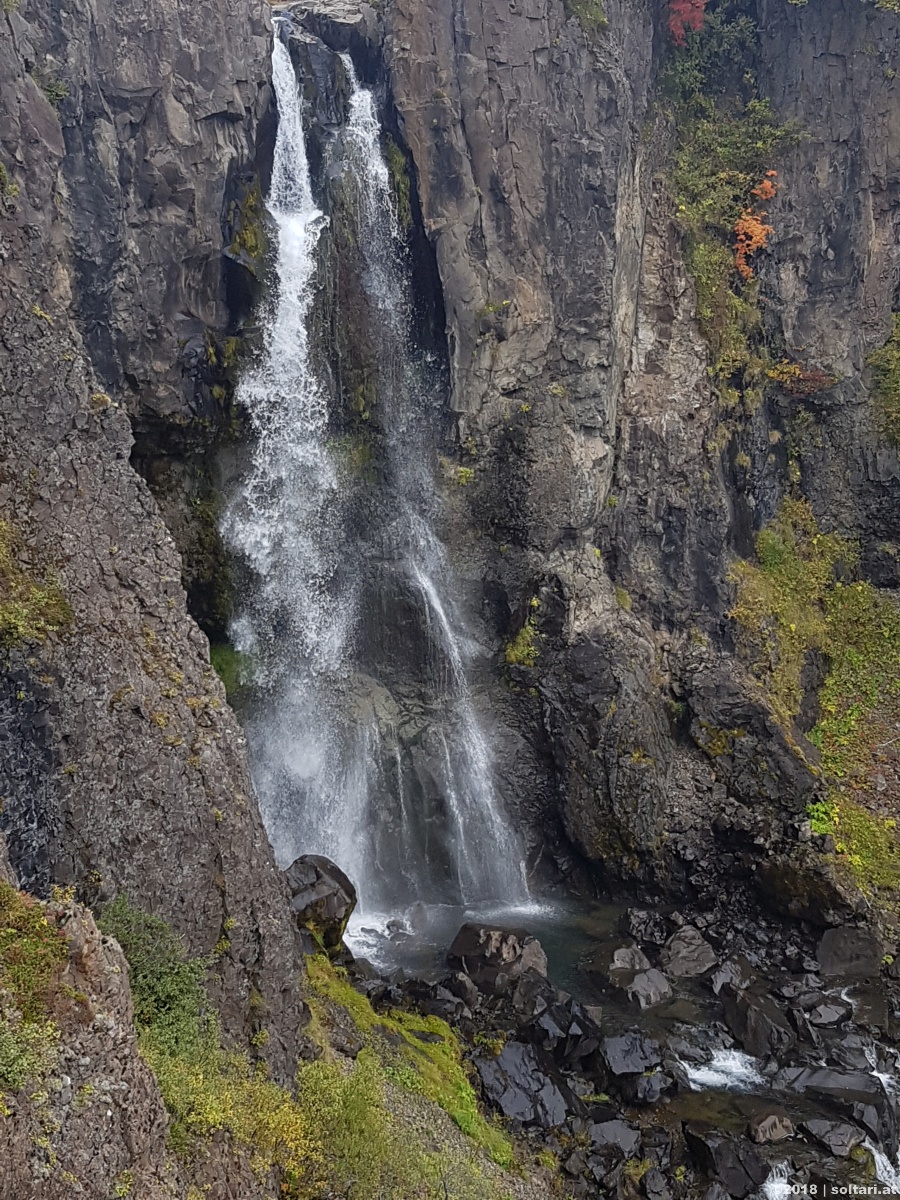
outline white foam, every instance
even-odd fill
[[[731,1049],[714,1051],[710,1062],[702,1065],[682,1064],[692,1089],[696,1091],[710,1090],[751,1091],[765,1083],[764,1079],[759,1070],[757,1060],[742,1051]]]

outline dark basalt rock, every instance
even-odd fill
[[[284,872],[292,896],[291,904],[298,926],[311,934],[319,945],[329,952],[339,951],[346,927],[357,901],[356,889],[346,875],[327,858],[315,855],[305,855],[296,859]]]
[[[641,1188],[647,1200],[672,1200],[673,1194],[662,1172],[657,1167],[652,1167],[643,1174],[641,1181]]]
[[[662,1060],[659,1043],[637,1032],[631,1032],[623,1035],[605,1038],[601,1043],[600,1050],[601,1057],[612,1075],[617,1076],[640,1074],[659,1065]]]
[[[718,996],[724,984],[730,984],[737,990],[767,990],[767,986],[743,955],[736,955],[729,958],[718,967],[709,980],[713,992]]]
[[[724,1187],[728,1196],[741,1200],[756,1190],[768,1176],[769,1168],[757,1150],[747,1141],[731,1137],[704,1122],[688,1122],[684,1127],[685,1140],[696,1166],[708,1175],[715,1176]]]
[[[519,1042],[508,1042],[497,1057],[476,1057],[475,1065],[481,1079],[485,1095],[507,1118],[522,1125],[536,1125],[546,1130],[561,1126],[570,1114],[581,1111],[582,1105],[557,1070],[548,1056],[534,1046]]]
[[[547,958],[539,942],[528,931],[493,927],[470,922],[464,924],[456,935],[448,953],[448,964],[466,973],[481,991],[492,993],[504,993],[509,987],[510,983],[527,971],[545,977],[547,973]]]
[[[573,1069],[581,1062],[597,1051],[601,1038],[601,1030],[578,1002],[569,1000],[548,1007],[539,1015],[520,1029],[521,1034],[544,1049],[552,1052],[555,1060]]]
[[[873,976],[879,974],[885,947],[871,931],[847,926],[837,928],[827,930],[822,937],[818,948],[817,957],[822,974],[828,976],[860,977]]]
[[[629,999],[637,1002],[642,1010],[657,1006],[672,997],[672,989],[664,974],[656,969],[652,968],[634,976],[625,988],[626,993]]]
[[[717,958],[713,949],[696,928],[686,924],[676,931],[668,941],[662,951],[661,962],[663,969],[669,974],[676,977],[692,977],[700,975],[716,966]]]
[[[805,1067],[787,1067],[780,1074],[779,1079],[793,1090],[823,1101],[858,1123],[880,1143],[889,1157],[895,1156],[898,1148],[898,1113],[895,1099],[886,1092],[880,1080],[871,1074],[863,1071],[840,1071],[827,1068]]]
[[[641,1135],[638,1129],[622,1120],[617,1119],[592,1124],[588,1131],[593,1149],[605,1156],[612,1150],[617,1150],[624,1159],[631,1159],[636,1155],[641,1141]]]
[[[661,946],[666,942],[669,935],[665,918],[658,911],[632,908],[627,910],[622,921],[623,930],[641,944]]]
[[[759,1058],[781,1055],[797,1043],[797,1035],[790,1027],[785,1016],[770,997],[736,990],[731,984],[723,984],[720,993],[727,1025],[747,1053]]]
[[[865,1140],[865,1133],[850,1124],[819,1119],[812,1119],[802,1123],[801,1128],[833,1155],[840,1158],[848,1158],[854,1148]]]

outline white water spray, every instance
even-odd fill
[[[256,439],[252,464],[222,522],[226,541],[248,568],[251,581],[231,630],[237,648],[254,662],[254,700],[245,717],[261,808],[280,863],[309,851],[333,858],[357,884],[363,913],[434,897],[438,880],[446,879],[457,901],[516,905],[528,900],[521,850],[496,791],[490,746],[469,685],[475,643],[453,598],[456,585],[436,529],[435,490],[428,434],[434,419],[435,372],[415,343],[407,253],[399,229],[374,97],[358,83],[348,56],[343,62],[351,83],[349,120],[337,141],[342,153],[331,169],[340,172],[353,214],[362,263],[360,281],[372,312],[367,330],[377,367],[377,401],[383,442],[377,495],[367,497],[365,529],[352,511],[354,488],[329,448],[329,395],[310,336],[319,246],[327,220],[313,202],[298,86],[287,48],[276,38],[272,70],[279,116],[269,208],[277,232],[275,289],[263,317],[264,352],[238,386],[237,397],[249,413]],[[414,685],[418,754],[438,790],[428,809],[408,789],[422,771],[406,760],[403,712],[384,683],[359,665],[363,621],[379,610],[389,622],[398,589],[405,590],[427,643]]]

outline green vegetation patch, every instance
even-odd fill
[[[224,685],[229,700],[234,700],[250,680],[251,668],[248,656],[243,654],[227,643],[210,644],[210,658],[211,664]]]
[[[895,445],[900,445],[900,313],[895,313],[893,319],[893,328],[890,336],[884,345],[869,357],[868,362],[873,374],[873,391],[883,432],[888,441]]]
[[[885,794],[876,798],[871,781],[881,765],[886,779],[897,779],[889,764],[900,714],[900,607],[866,581],[852,579],[859,561],[855,545],[838,535],[821,533],[806,500],[786,500],[778,517],[757,535],[757,563],[738,562],[731,576],[737,587],[737,601],[730,615],[737,621],[739,650],[757,674],[778,717],[787,724],[798,712],[802,698],[801,674],[807,654],[816,649],[828,658],[827,675],[819,693],[820,719],[808,737],[821,751],[824,774],[833,787],[827,802],[811,809],[814,831],[832,833],[863,887],[900,888],[900,863],[895,823],[872,809],[897,805],[889,782]]]
[[[72,621],[72,611],[54,574],[49,571],[42,576],[34,576],[22,564],[24,547],[20,533],[10,522],[0,520],[0,645],[7,647],[27,642],[43,641],[49,634],[63,630]]]
[[[403,151],[391,137],[386,137],[386,155],[397,218],[401,230],[405,233],[412,227],[411,186],[408,161]]]
[[[343,971],[332,964],[322,955],[307,960],[309,980],[314,990],[321,996],[345,1008],[360,1032],[365,1035],[381,1059],[388,1077],[407,1090],[420,1093],[436,1103],[451,1116],[460,1129],[486,1150],[496,1163],[507,1167],[513,1160],[513,1147],[507,1136],[480,1113],[475,1092],[463,1061],[459,1041],[446,1022],[437,1018],[394,1010],[389,1014],[376,1013],[366,998],[354,990]]]
[[[608,23],[603,4],[600,0],[564,0],[566,16],[575,18],[587,34],[597,34],[606,28]]]
[[[772,168],[779,151],[796,137],[796,131],[778,122],[767,99],[759,97],[752,68],[757,32],[754,22],[744,14],[734,14],[728,2],[707,13],[701,30],[687,32],[684,45],[674,49],[664,82],[678,136],[669,180],[677,219],[683,232],[685,263],[696,284],[700,327],[712,350],[714,375],[725,403],[733,406],[743,393],[756,402],[762,393],[767,357],[760,349],[761,321],[757,283],[741,252],[740,229],[755,228],[758,248],[765,244],[764,210],[759,206],[775,193]]]
[[[246,1054],[222,1050],[220,1022],[209,1008],[203,981],[213,957],[190,959],[181,941],[162,920],[134,908],[122,896],[104,909],[99,926],[119,941],[128,960],[141,1053],[153,1071],[171,1118],[170,1139],[173,1150],[187,1158],[211,1135],[224,1131],[244,1150],[259,1177],[274,1175],[286,1200],[319,1200],[326,1195],[350,1195],[359,1200],[481,1200],[495,1195],[474,1164],[450,1162],[444,1154],[424,1149],[408,1125],[391,1114],[385,1099],[388,1083],[397,1082],[428,1097],[441,1097],[461,1128],[484,1130],[483,1144],[496,1146],[498,1159],[505,1139],[479,1116],[450,1028],[432,1018],[377,1016],[368,1004],[325,959],[310,959],[310,980],[316,992],[344,1006],[371,1040],[352,1064],[327,1054],[299,1069],[294,1094],[270,1081],[265,1064],[251,1062]],[[417,1042],[414,1029],[441,1036],[441,1044]],[[399,1049],[381,1041],[379,1030],[403,1042]],[[324,1019],[313,1006],[312,1030]],[[264,1006],[251,995],[251,1008],[264,1012]],[[255,1036],[257,1046],[269,1040]]]
[[[516,635],[507,643],[504,654],[506,664],[531,668],[535,667],[540,651],[537,642],[538,635],[534,615],[530,615]]]
[[[62,966],[67,960],[68,950],[66,938],[47,915],[43,905],[18,891],[4,880],[0,880],[0,1091],[18,1091],[30,1079],[40,1077],[52,1064],[59,1033],[50,1016],[55,984]]]

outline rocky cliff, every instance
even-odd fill
[[[241,734],[209,662],[208,644],[186,612],[179,557],[148,488],[130,466],[129,377],[145,396],[131,412],[185,405],[185,322],[195,330],[224,324],[221,257],[231,177],[248,162],[261,81],[264,22],[219,21],[219,46],[208,28],[190,40],[194,10],[167,8],[140,16],[158,39],[151,48],[122,9],[54,12],[38,7],[3,14],[2,155],[2,456],[3,814],[12,865],[22,886],[45,897],[52,884],[73,885],[89,904],[123,891],[137,904],[164,916],[198,954],[208,952],[230,929],[221,963],[221,1000],[227,1028],[235,1033],[256,1028],[247,1002],[252,987],[263,995],[272,1017],[272,1062],[284,1072],[295,1055],[299,1003],[294,987],[298,963],[283,889],[250,791]]]
[[[649,880],[666,894],[713,898],[724,877],[766,875],[768,896],[782,855],[801,867],[809,894],[774,900],[806,915],[857,905],[808,846],[803,821],[824,793],[818,750],[803,737],[816,724],[815,695],[828,666],[808,645],[803,688],[812,717],[779,711],[757,653],[742,653],[734,563],[755,557],[754,536],[778,515],[784,498],[808,497],[818,528],[859,542],[863,577],[888,588],[895,586],[897,455],[880,424],[867,359],[889,337],[896,290],[895,16],[865,5],[721,6],[712,18],[708,46],[730,21],[744,22],[743,79],[753,79],[752,99],[711,71],[705,100],[730,121],[736,105],[768,102],[789,135],[766,164],[780,184],[768,207],[771,237],[757,265],[761,389],[721,368],[704,293],[710,282],[685,266],[693,232],[678,190],[698,129],[677,91],[684,59],[705,72],[718,50],[674,48],[661,11],[637,5],[607,6],[606,23],[589,19],[595,8],[544,1],[510,7],[480,0],[448,6],[410,1],[390,7],[386,53],[402,126],[417,168],[422,210],[444,286],[461,454],[474,471],[467,521],[484,536],[465,553],[497,632],[506,635],[516,723],[533,746],[546,739],[542,768],[517,788],[550,796],[571,841],[611,881]],[[743,866],[712,833],[750,849]]]

